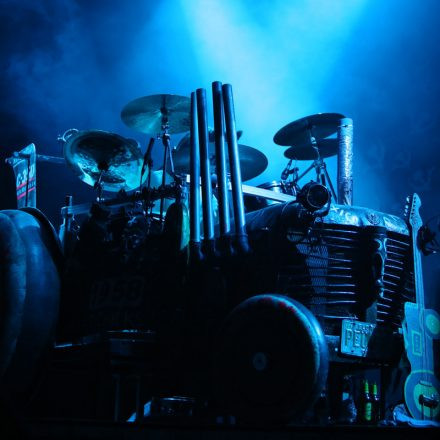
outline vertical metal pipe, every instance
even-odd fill
[[[191,96],[190,125],[190,244],[193,254],[199,256],[200,248],[200,166],[199,143],[198,133],[197,110],[196,93],[192,91]]]
[[[213,104],[215,143],[216,165],[219,212],[219,222],[220,236],[224,237],[230,233],[230,220],[229,215],[228,192],[227,184],[226,161],[224,134],[224,117],[222,93],[222,83],[217,81],[212,83]]]
[[[248,251],[248,242],[246,230],[244,210],[244,203],[242,189],[241,169],[240,168],[235,119],[235,112],[233,99],[232,88],[230,84],[226,84],[222,86],[224,105],[226,127],[228,146],[230,168],[232,192],[234,213],[235,232],[240,250],[246,252]]]
[[[349,118],[344,118],[340,120],[340,124],[338,128],[338,156],[337,179],[338,203],[345,205],[352,205],[353,201],[353,121]]]
[[[213,248],[214,236],[213,214],[212,207],[212,193],[209,155],[208,151],[209,143],[207,116],[206,91],[205,89],[196,89],[197,105],[198,125],[201,172],[202,198],[203,213],[204,245],[205,249],[209,252]]]

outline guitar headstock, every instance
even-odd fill
[[[412,229],[418,231],[423,224],[420,214],[421,201],[417,193],[415,193],[412,195],[407,197],[406,201],[405,212],[405,218],[407,222],[412,228]]]

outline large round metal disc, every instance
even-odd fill
[[[185,132],[190,129],[190,97],[168,94],[157,94],[138,98],[128,103],[121,111],[121,119],[127,126],[139,132],[152,134],[155,135],[162,132],[162,128],[165,123],[168,125],[168,133],[172,134]]]
[[[337,132],[337,128],[341,119],[345,117],[344,115],[337,113],[317,113],[319,114],[312,115],[299,119],[288,124],[279,130],[274,136],[274,142],[279,145],[284,146],[299,146],[311,143],[310,142],[310,135],[314,136],[317,141],[328,137]]]
[[[284,156],[289,159],[304,160],[313,160],[317,158],[317,154],[315,150],[310,143],[302,145],[296,145],[289,148],[284,152]],[[338,139],[334,138],[335,139],[322,139],[317,141],[317,145],[319,152],[320,158],[325,158],[333,156],[337,154],[338,150]]]
[[[266,294],[249,298],[234,309],[227,319],[216,342],[213,366],[214,370],[214,387],[218,402],[226,413],[235,415],[241,420],[256,424],[286,423],[296,416],[300,416],[316,401],[326,382],[328,367],[328,349],[322,329],[314,316],[305,306],[285,296]]]
[[[243,181],[249,180],[259,175],[267,168],[268,160],[264,153],[255,148],[241,144],[238,144],[238,149],[240,161],[241,175]],[[173,156],[175,171],[184,174],[189,174],[190,166],[190,135],[188,134],[181,139]],[[215,174],[215,143],[211,141],[208,145],[208,153],[210,160],[211,172]],[[226,151],[227,149],[227,145],[225,145]],[[227,171],[229,167],[227,163]]]
[[[140,177],[143,160],[143,156],[137,141],[125,138],[116,134],[98,130],[80,131],[68,137],[64,146],[64,156],[67,164],[82,181],[92,186],[97,182],[102,169],[106,169],[102,175],[102,188],[106,191],[116,192],[122,189],[128,191],[138,187],[140,183]],[[147,178],[145,172],[143,179]]]

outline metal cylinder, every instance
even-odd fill
[[[228,146],[229,158],[231,181],[234,215],[235,231],[239,245],[242,251],[248,251],[248,244],[245,221],[243,196],[242,189],[242,183],[238,149],[235,116],[232,88],[230,84],[226,84],[222,86],[224,105],[226,128]]]
[[[199,188],[200,174],[200,158],[198,142],[197,106],[196,97],[196,93],[192,91],[191,96],[190,127],[190,240],[191,246],[199,246],[200,240],[200,192]]]
[[[226,162],[224,131],[224,115],[222,93],[222,83],[217,81],[212,83],[213,104],[214,122],[215,145],[216,163],[219,211],[219,222],[220,236],[223,237],[230,233],[230,224],[227,183]]]
[[[345,205],[352,205],[353,201],[353,122],[351,118],[344,118],[340,120],[340,124],[338,127],[338,156],[337,181],[338,203]]]
[[[209,141],[207,117],[207,112],[206,93],[205,89],[196,89],[197,104],[198,126],[201,172],[201,178],[202,194],[204,241],[206,243],[213,242],[214,238],[213,214],[212,205],[212,194],[210,168],[210,160],[208,151]]]

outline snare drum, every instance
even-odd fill
[[[244,195],[244,203],[246,212],[250,212],[258,210],[274,204],[283,203],[278,201],[268,199],[260,196]],[[260,188],[280,193],[296,196],[296,190],[292,182],[275,181],[271,181],[258,185],[259,189]]]

